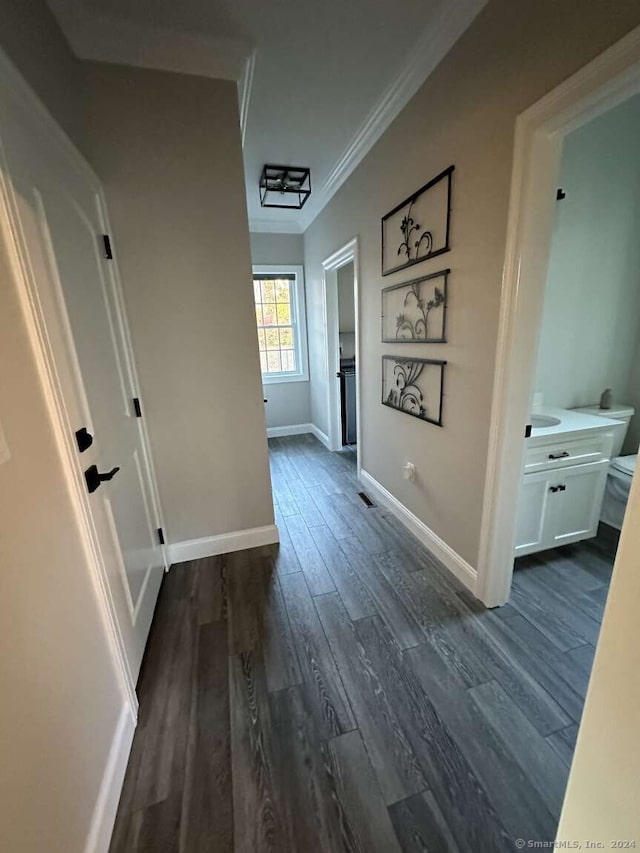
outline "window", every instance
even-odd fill
[[[253,285],[260,360],[263,382],[267,383],[308,380],[308,374],[303,273],[301,267],[288,266],[284,267],[253,267]]]

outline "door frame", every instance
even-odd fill
[[[534,389],[534,376],[555,210],[557,185],[564,136],[640,92],[640,27],[638,27],[518,116],[516,123],[505,259],[503,273],[489,440],[476,594],[489,607],[502,605],[509,599],[513,569],[517,497],[523,469],[525,448],[524,429],[528,421]]]
[[[336,376],[340,369],[339,348],[338,280],[337,275],[339,269],[352,262],[354,269],[355,354],[356,362],[356,440],[357,472],[359,478],[361,469],[360,370],[361,366],[360,353],[359,243],[355,236],[322,262],[323,277],[325,348],[327,379],[327,400],[329,449],[335,451],[342,450],[341,414],[339,388]]]
[[[0,139],[0,225],[40,380],[78,526],[81,541],[91,575],[112,658],[129,712],[134,723],[137,718],[138,702],[135,690],[136,686],[129,664],[108,581],[108,577],[92,515],[81,464],[79,460],[67,404],[72,395],[81,397],[84,389],[75,382],[63,382],[58,366],[66,362],[73,365],[76,378],[81,376],[70,326],[45,306],[55,304],[55,298],[42,298],[41,286],[32,274],[5,156]],[[14,66],[0,48],[0,85],[27,121],[43,130],[49,141],[90,183],[98,199],[100,216],[106,233],[111,234],[104,195],[99,181],[92,169]],[[116,322],[120,325],[128,370],[135,388],[139,388],[115,251],[109,269],[116,300]],[[153,513],[157,526],[165,529],[162,510],[144,417],[139,422],[143,451],[149,471]],[[166,546],[161,547],[166,572],[168,567]]]

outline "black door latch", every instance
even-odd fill
[[[100,473],[96,465],[91,465],[84,473],[89,494],[95,492],[103,481],[111,481],[121,468],[115,466],[110,472],[104,473]]]
[[[89,433],[86,427],[83,427],[75,432],[76,441],[79,452],[83,452],[89,448],[93,443],[93,435]]]

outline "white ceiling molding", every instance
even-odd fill
[[[48,0],[65,33],[72,49],[79,58],[237,81],[243,77],[247,60],[254,48],[248,41],[235,38],[220,38],[193,33],[180,32],[164,27],[145,25],[112,17],[89,9],[79,0]]]
[[[249,218],[249,229],[251,233],[281,233],[302,234],[302,229],[299,223],[293,220],[284,221],[280,220],[263,219]]]
[[[238,83],[240,119],[242,146],[244,147],[249,107],[255,67],[256,52],[254,50],[247,59],[245,63],[242,75]]]
[[[429,26],[408,56],[407,61],[395,79],[388,87],[345,149],[316,195],[313,209],[301,213],[299,231],[304,232],[319,214],[410,100],[472,22],[489,0],[447,0],[436,20]]]

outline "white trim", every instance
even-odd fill
[[[449,0],[441,6],[440,14],[426,28],[394,80],[390,83],[350,141],[315,195],[313,208],[308,211],[303,210],[300,219],[303,233],[319,214],[419,89],[484,7],[489,0]]]
[[[477,571],[444,541],[365,470],[361,470],[359,479],[369,490],[373,498],[390,510],[399,521],[457,578],[475,595],[477,579]]]
[[[361,445],[362,439],[361,418],[360,339],[360,303],[359,282],[360,270],[358,237],[354,237],[322,262],[323,276],[322,280],[325,341],[325,366],[327,381],[328,448],[333,451],[342,449],[339,391],[335,378],[340,368],[339,357],[339,330],[337,276],[337,270],[352,261],[354,268],[355,343],[356,379],[356,442],[357,472],[359,477],[361,466]]]
[[[277,526],[275,524],[191,540],[187,540],[170,544],[168,550],[171,564],[177,563],[248,549],[279,542],[279,534]]]
[[[291,436],[294,435],[311,434],[315,436],[327,449],[331,450],[330,441],[328,435],[323,432],[312,422],[307,424],[302,424],[278,427],[273,427],[267,428],[267,438]]]
[[[254,50],[245,62],[243,72],[238,84],[240,121],[242,148],[244,148],[249,107],[255,69],[256,53]]]
[[[328,435],[321,431],[315,424],[311,424],[313,434],[327,449],[331,450],[330,441]]]
[[[310,423],[302,424],[267,428],[267,436],[268,438],[289,436],[314,433],[314,425]]]
[[[284,373],[284,372],[271,375],[261,374],[261,377],[263,386],[275,385],[309,381],[308,366],[306,373],[297,372],[293,373]]]
[[[124,19],[89,6],[81,0],[48,0],[74,52],[79,58],[236,81],[241,78],[245,62],[253,47],[246,39],[228,37],[222,38],[201,33],[182,32],[153,23],[148,24]]]
[[[123,705],[119,716],[95,805],[85,846],[85,853],[108,853],[119,801],[136,726],[136,722],[127,705]]]
[[[88,6],[80,0],[48,0],[75,54],[79,58],[238,81],[242,141],[244,145],[255,62],[255,46],[242,38],[219,38],[201,33],[184,33],[165,27],[126,20]],[[428,24],[396,76],[383,92],[363,122],[353,135],[322,184],[313,194],[314,204],[301,211],[299,220],[250,219],[250,231],[257,233],[303,233],[320,213],[477,16],[489,0],[448,0],[434,19]]]
[[[292,310],[292,324],[295,334],[295,352],[299,363],[297,371],[290,373],[265,374],[261,375],[263,385],[278,384],[292,382],[309,381],[309,368],[306,311],[306,301],[304,271],[303,265],[290,265],[286,264],[272,265],[257,264],[252,266],[252,277],[263,275],[295,275],[295,285],[290,303]]]
[[[478,571],[478,595],[487,606],[501,605],[508,600],[513,569],[513,547],[518,495],[525,447],[524,432],[532,401],[536,353],[541,321],[562,144],[565,135],[640,91],[640,26],[611,47],[520,115],[517,120],[495,371]]]

